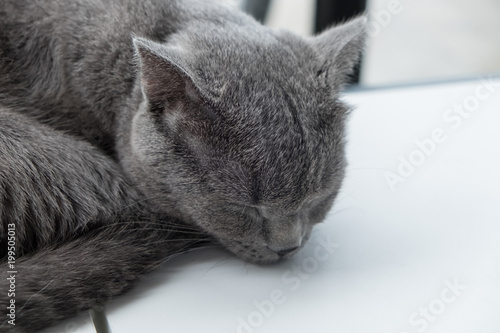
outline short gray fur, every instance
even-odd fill
[[[32,332],[108,300],[129,289],[137,278],[171,256],[213,239],[244,260],[259,263],[275,262],[287,252],[293,253],[305,243],[313,226],[323,220],[340,189],[346,164],[344,130],[348,107],[340,101],[340,91],[359,59],[364,40],[365,18],[359,18],[309,39],[285,31],[266,28],[247,15],[211,1],[119,0],[2,0],[0,16],[0,240],[6,242],[8,224],[16,224],[19,277],[18,281],[16,327],[0,318],[0,332]],[[5,309],[8,284],[3,278],[0,283],[0,305]],[[6,272],[6,247],[2,245],[0,271]]]

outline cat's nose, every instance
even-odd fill
[[[288,248],[280,250],[273,250],[281,257],[283,257],[293,252],[299,248],[300,247],[296,246],[294,247]]]

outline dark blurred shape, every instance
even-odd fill
[[[246,0],[244,4],[244,11],[250,14],[255,18],[263,24],[266,18],[270,0]]]
[[[364,12],[366,8],[366,0],[316,0],[316,7],[315,33],[321,32],[328,27],[345,21]]]

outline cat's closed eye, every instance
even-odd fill
[[[233,214],[243,220],[249,223],[261,223],[264,219],[261,213],[257,207],[243,204],[239,203],[227,203],[224,208],[231,214]]]

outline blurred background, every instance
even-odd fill
[[[289,29],[301,35],[311,35],[337,22],[341,22],[361,12],[367,13],[369,20],[367,46],[358,75],[352,80],[365,87],[395,86],[409,84],[448,81],[500,74],[500,0],[308,0],[221,0],[242,8],[270,27]]]

